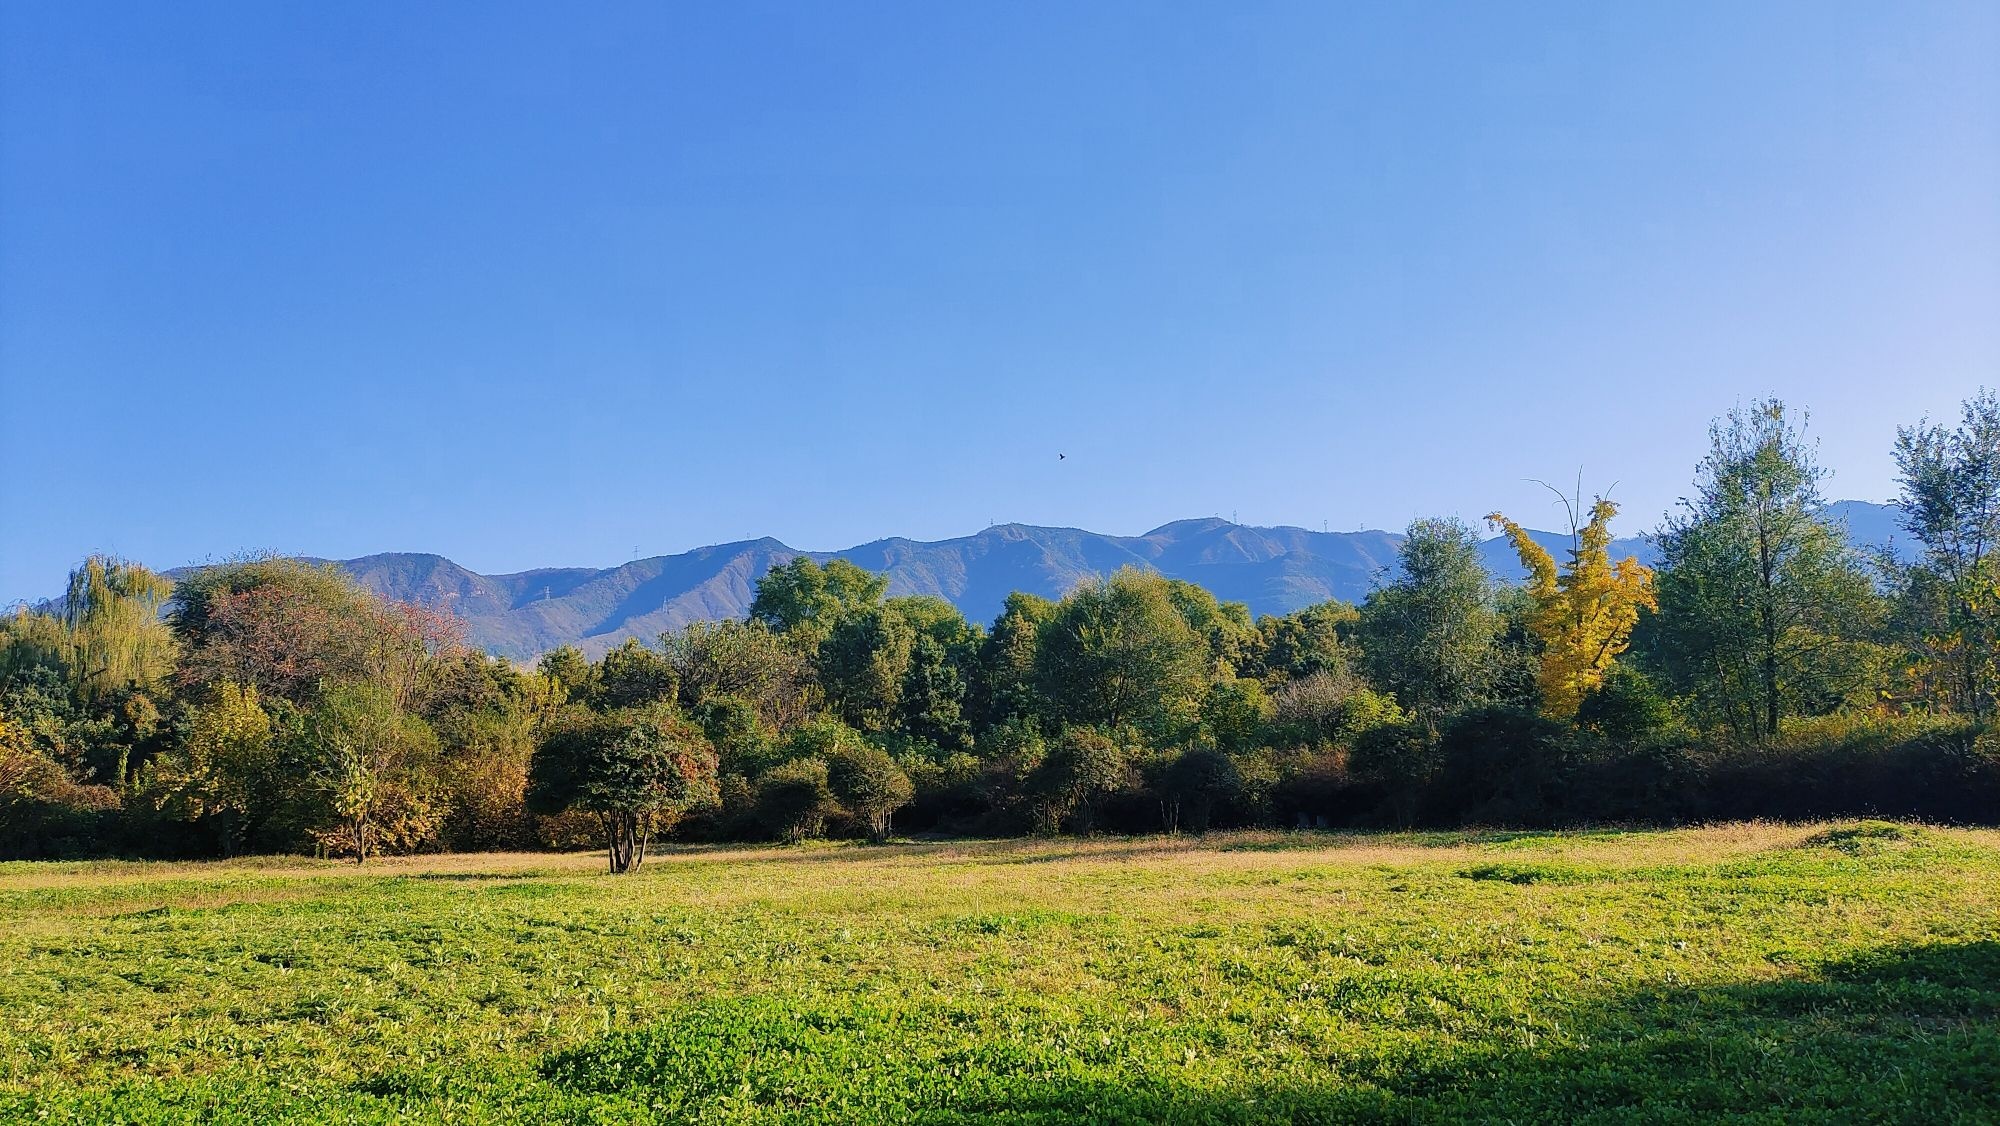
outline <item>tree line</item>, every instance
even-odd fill
[[[1822,468],[1801,414],[1769,399],[1717,419],[1688,497],[1656,533],[1656,566],[1611,557],[1613,500],[1570,497],[1570,547],[1557,559],[1502,512],[1486,518],[1520,554],[1526,581],[1499,585],[1480,566],[1478,530],[1451,519],[1411,523],[1394,568],[1359,606],[1332,601],[1261,619],[1195,585],[1132,569],[1082,583],[1057,601],[1017,592],[986,627],[936,597],[888,597],[885,576],[798,557],[761,578],[747,620],[704,622],[590,658],[563,646],[526,668],[473,650],[448,613],[377,599],[333,567],[274,557],[244,558],[167,579],[133,562],[94,556],[76,569],[60,602],[0,619],[0,855],[209,855],[308,850],[362,861],[379,852],[597,846],[625,872],[660,838],[800,841],[825,835],[1205,830],[1216,825],[1541,825],[1884,813],[1970,821],[2000,819],[2000,748],[1988,730],[2000,689],[1994,657],[2000,613],[2000,399],[1982,390],[1951,420],[1898,430],[1899,507],[1915,560],[1857,547],[1825,512]]]

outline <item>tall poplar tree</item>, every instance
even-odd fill
[[[2000,647],[2000,519],[2000,397],[1984,389],[1962,405],[1959,425],[1953,429],[1926,421],[1914,427],[1900,428],[1894,451],[1902,482],[1898,503],[1905,528],[1925,546],[1921,573],[1906,577],[1905,589],[1935,606],[1922,625],[1918,645],[1926,663],[1938,670],[1946,704],[1953,710],[1981,718],[1993,710],[2000,670],[1994,651]]]
[[[1824,517],[1821,484],[1825,477],[1800,417],[1774,398],[1733,410],[1710,427],[1710,453],[1697,467],[1696,492],[1668,519],[1659,540],[1661,557],[1656,579],[1663,664],[1699,712],[1744,732],[1776,733],[1787,715],[1829,711],[1852,699],[1870,675],[1867,637],[1881,608],[1860,558],[1846,541],[1844,530]]]
[[[1412,522],[1398,551],[1399,575],[1373,593],[1361,607],[1358,628],[1369,676],[1434,731],[1445,715],[1483,698],[1491,682],[1501,619],[1494,607],[1488,576],[1480,562],[1478,541],[1472,530],[1456,520],[1425,519]]]

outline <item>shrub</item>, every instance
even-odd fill
[[[921,826],[936,826],[955,823],[971,823],[989,812],[993,806],[982,785],[983,769],[981,761],[971,753],[957,752],[939,759],[921,756],[906,756],[899,760],[913,787],[913,796],[905,819]]]
[[[453,850],[509,849],[533,846],[538,836],[532,815],[525,808],[529,768],[536,746],[536,732],[544,714],[534,705],[510,698],[496,705],[447,715],[433,725],[444,744],[442,775],[443,797],[447,811],[441,840]],[[551,682],[540,679],[536,682],[552,701]]]
[[[1175,831],[1183,821],[1192,832],[1201,833],[1208,831],[1214,808],[1234,796],[1240,783],[1240,774],[1234,762],[1219,750],[1196,747],[1181,754],[1165,770],[1160,780],[1168,830]]]
[[[1039,764],[1024,779],[1023,788],[1032,805],[1038,830],[1055,833],[1065,821],[1073,820],[1078,831],[1088,833],[1094,829],[1097,805],[1102,797],[1124,784],[1127,772],[1126,755],[1111,738],[1102,732],[1085,726],[1065,729]]]
[[[604,826],[596,814],[580,808],[570,808],[554,814],[529,814],[535,841],[540,847],[562,851],[576,851],[602,847],[605,843]]]
[[[450,849],[462,851],[521,848],[533,843],[537,835],[525,805],[528,776],[526,762],[517,756],[470,752],[447,756],[443,774],[443,793],[447,812],[442,836]]]
[[[722,841],[756,839],[761,835],[755,807],[754,787],[746,775],[732,771],[720,774],[717,781],[717,800],[715,804],[690,809],[675,829],[681,839],[703,841]]]
[[[1283,685],[1272,695],[1272,736],[1281,743],[1293,745],[1319,745],[1349,742],[1366,730],[1401,721],[1404,717],[1393,697],[1368,688],[1357,676],[1346,672],[1318,672]]]
[[[2000,813],[2000,746],[1991,732],[1964,720],[1920,717],[1886,718],[1846,715],[1797,720],[1785,725],[1778,736],[1760,743],[1716,746],[1704,750],[1705,783],[1701,788],[1703,815],[1715,818],[1772,817],[1792,819],[1857,816],[1917,817],[1942,821],[1991,823]]]
[[[1437,745],[1422,724],[1404,721],[1379,725],[1360,733],[1355,740],[1348,764],[1352,776],[1379,795],[1379,808],[1393,824],[1406,827],[1414,823],[1420,794],[1431,782],[1438,768]]]
[[[0,715],[0,858],[34,859],[78,855],[101,848],[114,831],[120,802],[110,787],[77,784],[60,765],[39,752],[21,727]]]
[[[1463,712],[1451,719],[1439,739],[1439,775],[1427,800],[1431,816],[1448,823],[1501,823],[1543,825],[1560,820],[1566,811],[1569,784],[1578,765],[1577,746],[1569,728],[1531,709],[1496,704]]]
[[[893,814],[912,800],[914,790],[910,779],[885,750],[863,743],[836,746],[825,759],[829,785],[836,800],[847,814],[864,828],[870,840],[879,843],[887,839]]]
[[[767,830],[790,844],[823,834],[827,819],[840,813],[841,809],[831,789],[827,764],[820,759],[796,759],[772,768],[758,778],[755,788],[756,819]]]
[[[1673,725],[1675,717],[1671,703],[1650,679],[1640,672],[1622,665],[1614,665],[1605,675],[1598,687],[1584,696],[1576,714],[1576,726],[1600,736],[1616,747],[1632,747],[1660,737]]]
[[[1673,824],[1702,817],[1701,791],[1706,781],[1696,746],[1688,742],[1659,736],[1626,745],[1608,745],[1603,752],[1583,762],[1571,783],[1569,799],[1571,816],[1598,820]]]
[[[1271,817],[1278,824],[1302,828],[1325,828],[1353,822],[1384,803],[1385,795],[1381,789],[1357,779],[1349,768],[1351,752],[1338,748],[1324,750],[1300,749],[1288,752],[1274,752],[1271,761],[1277,773],[1267,802]]]

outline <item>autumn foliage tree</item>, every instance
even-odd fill
[[[360,683],[332,686],[306,722],[311,775],[323,811],[311,835],[332,852],[351,854],[359,865],[380,848],[407,852],[434,836],[446,811],[437,768],[439,749],[435,734],[416,717],[398,708],[392,692],[380,684]]]
[[[1591,506],[1587,522],[1577,527],[1575,506],[1571,506],[1572,547],[1567,565],[1559,568],[1552,556],[1520,525],[1495,511],[1486,520],[1504,531],[1529,574],[1526,589],[1534,604],[1528,626],[1543,646],[1538,678],[1545,713],[1554,718],[1573,718],[1584,697],[1600,685],[1606,673],[1630,643],[1641,609],[1656,609],[1651,570],[1630,556],[1613,564],[1609,557],[1610,522],[1618,510],[1614,503],[1599,496]]]
[[[264,700],[279,699],[306,709],[317,704],[323,685],[371,681],[393,655],[402,656],[421,646],[403,634],[401,620],[335,568],[288,559],[263,557],[203,568],[182,578],[175,591],[172,624],[188,650],[179,672],[184,686],[200,690],[224,680],[256,690]]]
[[[448,609],[460,593],[489,609],[498,590],[453,589],[416,558],[352,572],[339,565],[257,555],[162,576],[108,556],[86,559],[60,597],[0,614],[0,858],[122,853],[171,855],[313,850],[354,857],[437,849],[606,846],[612,872],[634,869],[662,833],[695,840],[1051,831],[1560,821],[1870,814],[1986,819],[2000,771],[2000,394],[1980,392],[1956,420],[1901,430],[1895,450],[1907,542],[1883,542],[1864,508],[1827,503],[1802,415],[1773,400],[1744,405],[1715,423],[1690,496],[1650,540],[1652,569],[1612,555],[1613,503],[1572,494],[1567,542],[1492,513],[1500,539],[1448,518],[1413,521],[1361,604],[1296,605],[1356,576],[1294,552],[1297,536],[1223,529],[1199,542],[1150,537],[1036,575],[1077,581],[1057,600],[1015,591],[987,631],[939,595],[890,595],[888,575],[797,556],[757,577],[748,618],[689,622],[653,640],[610,631],[560,614],[540,617],[537,646],[584,625],[589,639],[541,653],[484,654]],[[976,575],[904,570],[901,583],[988,605],[998,591]],[[1157,563],[1293,609],[1263,618],[1153,566]],[[1037,533],[1007,531],[1004,566],[1063,560]],[[1524,565],[1488,573],[1496,546]],[[386,601],[382,589],[405,590],[430,604]],[[524,644],[511,624],[489,643]],[[1151,559],[1097,578],[1081,572]]]
[[[215,838],[225,854],[235,854],[248,836],[251,820],[269,810],[268,789],[276,764],[270,718],[260,705],[255,689],[224,681],[216,684],[208,699],[188,707],[178,747],[150,765],[144,787],[155,808],[194,825],[213,825]]]

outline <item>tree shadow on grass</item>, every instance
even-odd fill
[[[1173,1030],[1094,1027],[1029,1000],[917,1011],[864,999],[836,1009],[798,1008],[772,998],[740,998],[694,1006],[673,1020],[593,1041],[544,1060],[539,1072],[563,1097],[630,1108],[632,1117],[668,1121],[749,1114],[759,1120],[805,1122],[1373,1123],[1378,1122],[2000,1122],[2000,942],[1884,949],[1793,980],[1702,989],[1637,991],[1567,1014],[1561,1043],[1489,1043],[1454,1049],[1385,1049],[1378,1057],[1344,1057],[1302,1077],[1296,1065],[1268,1081],[1217,1089],[1172,1062]]]
[[[1567,831],[1481,830],[1387,833],[1362,830],[1228,830],[1205,834],[1113,834],[1053,837],[954,837],[899,840],[877,845],[854,841],[806,846],[719,844],[677,845],[654,854],[657,868],[680,863],[725,862],[734,865],[806,866],[889,862],[929,858],[984,865],[1041,865],[1083,860],[1147,859],[1186,853],[1331,853],[1360,848],[1448,849],[1467,846],[1541,842],[1561,838],[1567,841],[1622,838],[1631,830],[1601,829]]]
[[[1703,989],[1641,991],[1575,1015],[1579,1043],[1544,1049],[1494,1047],[1461,1055],[1447,1063],[1383,1076],[1383,1088],[1397,1095],[1399,1114],[1419,1121],[1650,1122],[1764,1121],[1777,1122],[1990,1122],[2000,1118],[2000,942],[1883,949],[1823,968],[1809,977]]]
[[[732,865],[792,866],[877,863],[928,858],[982,862],[996,849],[1014,842],[970,838],[962,840],[934,841],[892,841],[880,844],[846,840],[830,846],[824,844],[786,845],[777,843],[676,845],[651,853],[643,870],[651,872],[668,871],[678,864],[726,863]]]
[[[528,869],[522,870],[487,872],[422,872],[384,877],[384,881],[405,880],[448,884],[465,883],[470,884],[515,882],[549,878],[574,877],[576,873],[550,869]]]

